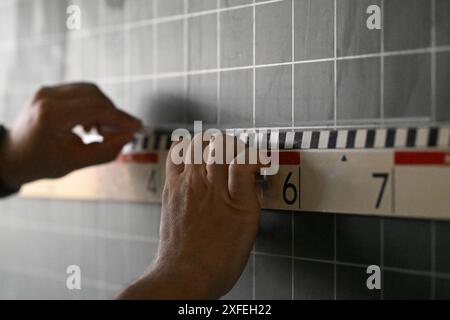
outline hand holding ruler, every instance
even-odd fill
[[[280,168],[278,174],[266,177],[263,186],[263,208],[312,212],[324,212],[421,218],[450,219],[450,127],[404,128],[358,129],[306,131],[286,130],[280,131],[278,144]],[[165,179],[165,162],[171,142],[170,133],[156,130],[146,130],[126,147],[115,162],[78,171],[58,180],[43,180],[24,186],[22,196],[71,199],[127,201],[135,202],[160,203]]]

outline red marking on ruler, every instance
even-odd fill
[[[300,153],[298,152],[279,152],[279,164],[282,165],[300,165]]]
[[[395,165],[431,165],[450,166],[450,152],[417,152],[399,151],[395,153]]]
[[[157,153],[136,153],[132,154],[120,154],[117,160],[121,162],[143,163],[157,163],[159,158]]]

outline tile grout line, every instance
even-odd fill
[[[334,73],[333,77],[334,83],[333,89],[334,117],[334,128],[337,129],[337,0],[333,0],[333,12],[334,10],[333,17],[333,36],[334,58],[333,63]],[[333,266],[334,270],[334,285],[333,290],[334,300],[337,300],[337,266],[336,262],[337,258],[337,254],[336,252],[337,246],[336,241],[337,237],[336,222],[337,218],[335,213],[333,217],[334,247],[334,262]]]
[[[295,217],[294,212],[291,212],[291,234],[292,232],[291,241],[291,267],[292,271],[291,294],[292,300],[295,300],[295,258],[294,260],[295,254]]]
[[[381,279],[381,289],[380,296],[381,300],[384,300],[384,217],[381,217],[380,220],[380,251]]]
[[[292,48],[292,62],[295,61],[295,0],[291,0],[291,36],[292,40],[291,44]],[[291,104],[292,120],[292,127],[296,126],[295,125],[295,67],[294,63],[292,63],[291,70],[292,87],[291,94],[291,100],[292,106]],[[295,255],[295,227],[294,212],[291,212],[291,254],[293,258]],[[291,257],[291,299],[295,301],[295,260]]]
[[[431,269],[432,275],[430,280],[431,282],[431,294],[430,299],[433,300],[436,298],[436,224],[434,220],[431,223]],[[436,121],[436,50],[432,50],[431,55],[431,63],[430,65],[431,69],[430,73],[431,79],[431,117],[432,121]],[[430,4],[431,8],[430,10],[431,12],[431,47],[435,49],[436,47],[436,0],[431,0]]]
[[[384,29],[384,16],[385,4],[384,0],[381,0],[381,19],[380,42],[380,54],[381,52],[380,61],[380,113],[381,123],[384,123],[385,119],[384,109],[385,109],[384,103],[384,99],[385,91],[384,93],[385,63],[385,59],[383,54],[385,50],[384,42],[385,38]]]
[[[238,67],[222,68],[218,70],[215,68],[211,69],[171,72],[151,74],[132,75],[114,76],[116,77],[97,78],[91,79],[94,81],[98,81],[110,84],[112,83],[125,82],[132,82],[145,81],[155,79],[162,79],[178,77],[183,77],[189,75],[195,75],[234,71],[255,69],[279,66],[284,66],[294,64],[304,64],[321,62],[334,61],[334,58],[323,58],[325,59],[308,60],[291,62],[245,66]],[[415,54],[424,54],[432,52],[450,52],[450,45],[441,46],[434,49],[430,48],[415,49],[390,52],[386,52],[382,54],[371,54],[355,56],[337,57],[337,61],[355,59],[374,58],[382,56],[386,57],[387,56],[410,55]],[[19,88],[12,92],[21,93],[27,90],[35,89],[36,85],[26,85]],[[384,119],[384,121],[388,121],[390,119]]]
[[[337,300],[337,215],[335,214],[333,214],[334,219],[334,229],[333,227],[334,233],[334,264],[333,262],[334,270],[334,300]]]
[[[334,0],[333,11],[334,9],[334,56],[333,61],[334,73],[333,77],[334,81],[333,91],[334,109],[334,125],[336,128],[337,122],[337,0]]]
[[[252,0],[252,79],[253,83],[252,90],[252,118],[253,128],[256,128],[256,67],[255,69],[256,61],[256,0]],[[253,300],[256,300],[256,256],[254,253],[252,263],[252,296]],[[253,246],[253,250],[256,251],[256,246],[254,242]]]
[[[158,25],[154,25],[152,29],[152,33],[153,37],[152,41],[153,65],[153,71],[157,73],[158,73],[159,56],[157,48],[158,44]],[[158,11],[159,9],[158,4],[158,0],[154,0],[152,4],[153,14],[155,17],[159,16],[159,12]],[[157,81],[152,81],[152,87],[154,92],[156,92],[158,88],[157,85]]]
[[[291,0],[291,39],[292,37],[291,46],[292,46],[291,51],[292,57],[291,62],[292,60],[291,71],[291,119],[292,127],[296,126],[295,125],[295,67],[294,63],[295,59],[295,0]]]
[[[431,54],[431,73],[430,71],[431,79],[431,117],[435,122],[436,118],[436,98],[437,100],[436,93],[436,51],[432,49]],[[431,47],[436,49],[436,0],[431,0]]]
[[[188,37],[189,29],[188,18],[184,18],[183,21],[183,68],[186,74],[183,77],[183,92],[184,98],[187,98],[189,94],[188,92],[189,88],[189,61],[188,63],[189,57],[188,58],[189,52]],[[188,11],[188,0],[183,0],[183,16],[185,16]],[[184,113],[183,118],[186,123],[188,122],[187,116],[188,110],[186,104],[183,108]]]
[[[431,257],[430,255],[431,263],[431,275],[430,279],[431,283],[431,293],[430,299],[433,300],[436,298],[436,225],[435,220],[431,221],[431,244]]]
[[[293,256],[280,254],[276,254],[256,251],[252,251],[252,255],[258,255],[263,256],[283,258],[299,260],[300,261],[305,261],[322,263],[334,265],[355,267],[362,268],[367,268],[368,264],[349,262],[329,260],[320,259],[316,258],[312,258]],[[415,275],[420,276],[431,277],[433,272],[428,271],[408,269],[404,269],[396,267],[384,267],[388,271],[399,273]],[[450,280],[450,273],[435,273],[436,278],[446,279]]]
[[[124,70],[125,74],[131,74],[131,61],[130,56],[131,38],[131,33],[128,31],[124,30],[124,41],[125,45],[124,52]],[[130,99],[130,85],[125,85],[125,83],[122,84],[124,91],[124,107],[126,107],[128,111],[130,107],[134,107],[136,106],[131,106]],[[124,19],[127,20],[127,10],[124,10]],[[153,56],[152,58],[152,65],[153,63]]]
[[[77,36],[88,36],[86,35],[115,32],[121,29],[133,29],[149,25],[160,24],[201,16],[216,14],[218,12],[224,12],[242,9],[285,1],[286,0],[269,0],[238,6],[226,7],[214,10],[206,10],[188,13],[188,12],[181,14],[164,17],[158,17],[154,19],[146,19],[136,22],[130,22],[119,24],[109,25],[85,30],[77,32]],[[64,37],[66,33],[54,33],[52,34],[46,34],[34,38],[32,37],[20,39],[18,42],[21,44],[30,45],[33,41],[45,42],[49,39]],[[0,40],[0,48],[3,46],[14,46],[18,41],[8,41],[2,42]]]
[[[216,64],[219,70],[221,69],[221,51],[220,53],[221,47],[221,15],[220,11],[217,12],[216,31],[216,57],[217,61]],[[217,98],[216,105],[217,111],[216,109],[217,115],[217,125],[220,126],[221,120],[220,113],[221,107],[220,109],[221,103],[221,73],[222,72],[218,71],[217,76],[217,80],[216,78],[217,84],[216,92]],[[219,10],[220,7],[220,0],[216,0],[216,5]]]
[[[256,66],[256,13],[256,2],[257,1],[253,0],[253,9],[252,14],[253,18],[252,25],[252,44],[253,58],[252,62],[253,64],[252,66],[253,88],[252,99],[253,97],[252,104],[252,116],[253,126],[255,129],[256,125]]]

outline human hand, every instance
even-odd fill
[[[166,181],[164,190],[161,223],[161,235],[158,253],[152,266],[147,273],[122,293],[118,298],[129,299],[154,298],[159,299],[206,299],[217,298],[227,293],[234,285],[239,278],[247,262],[258,229],[260,216],[260,189],[256,182],[256,175],[261,166],[257,164],[236,164],[234,160],[230,165],[225,164],[175,165],[168,156],[166,168]],[[215,138],[209,150],[217,150]],[[227,143],[235,138],[224,136]],[[202,138],[197,135],[194,140]]]
[[[113,104],[100,90],[96,85],[84,83],[75,83],[66,85],[42,88],[34,96],[29,104],[21,114],[11,128],[2,144],[0,152],[0,176],[7,187],[18,188],[24,183],[43,178],[55,178],[63,176],[74,170],[114,160],[125,144],[132,139],[134,133],[141,127],[141,123],[131,116],[117,109]],[[85,145],[80,138],[72,133],[72,128],[77,125],[82,125],[87,131],[95,127],[104,138],[104,142]]]

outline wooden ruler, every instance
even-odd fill
[[[280,167],[277,175],[265,177],[263,183],[263,207],[269,209],[314,212],[321,212],[425,218],[450,219],[450,127],[406,128],[306,131],[280,131],[278,144]],[[20,194],[26,197],[55,198],[85,200],[103,200],[160,203],[165,178],[165,162],[170,144],[170,134],[153,130],[125,147],[118,159],[113,163],[84,169],[57,180],[43,180],[25,186]]]

